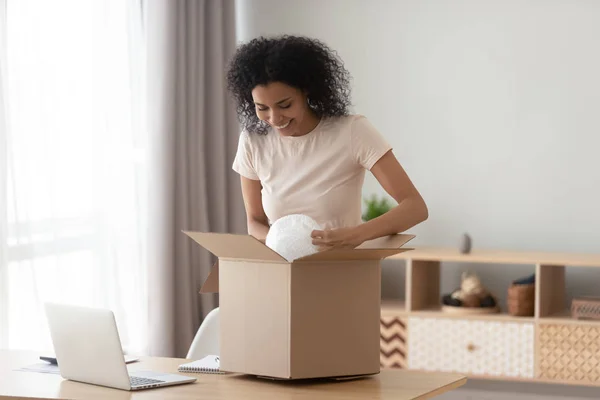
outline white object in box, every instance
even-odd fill
[[[275,221],[270,227],[265,242],[266,246],[273,250],[290,262],[296,259],[313,254],[318,252],[318,247],[312,244],[312,231],[322,229],[316,221],[306,215],[296,214],[291,214],[283,217]]]

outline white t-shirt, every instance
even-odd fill
[[[366,169],[370,170],[379,159],[392,148],[383,137],[364,116],[357,115],[322,119],[314,130],[303,136],[295,137],[283,136],[271,128],[266,135],[252,134],[242,132],[233,166],[234,170],[244,177],[254,180],[260,180],[262,187],[262,201],[264,210],[271,224],[280,217],[292,214],[302,214],[310,216],[325,228],[351,227],[361,223],[362,188]]]

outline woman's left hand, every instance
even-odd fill
[[[352,249],[363,243],[359,230],[356,228],[340,228],[336,229],[314,230],[311,235],[312,243],[318,247],[320,251],[336,249]]]

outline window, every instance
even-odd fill
[[[145,259],[144,195],[146,186],[145,142],[142,127],[141,87],[143,67],[139,3],[121,0],[7,0],[6,48],[7,86],[1,94],[7,103],[8,129],[0,130],[7,144],[7,164],[0,167],[0,172],[7,183],[6,210],[0,210],[0,215],[7,214],[6,237],[0,248],[6,253],[0,262],[0,348],[52,349],[42,303],[48,301],[110,308],[115,312],[123,346],[133,352],[146,352],[147,301]]]

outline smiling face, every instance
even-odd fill
[[[308,106],[307,97],[303,91],[283,83],[279,82],[272,82],[268,84],[256,86],[252,91],[252,95],[257,115],[259,119],[266,122],[273,127],[283,136],[301,136],[307,134],[315,128],[319,120]]]

